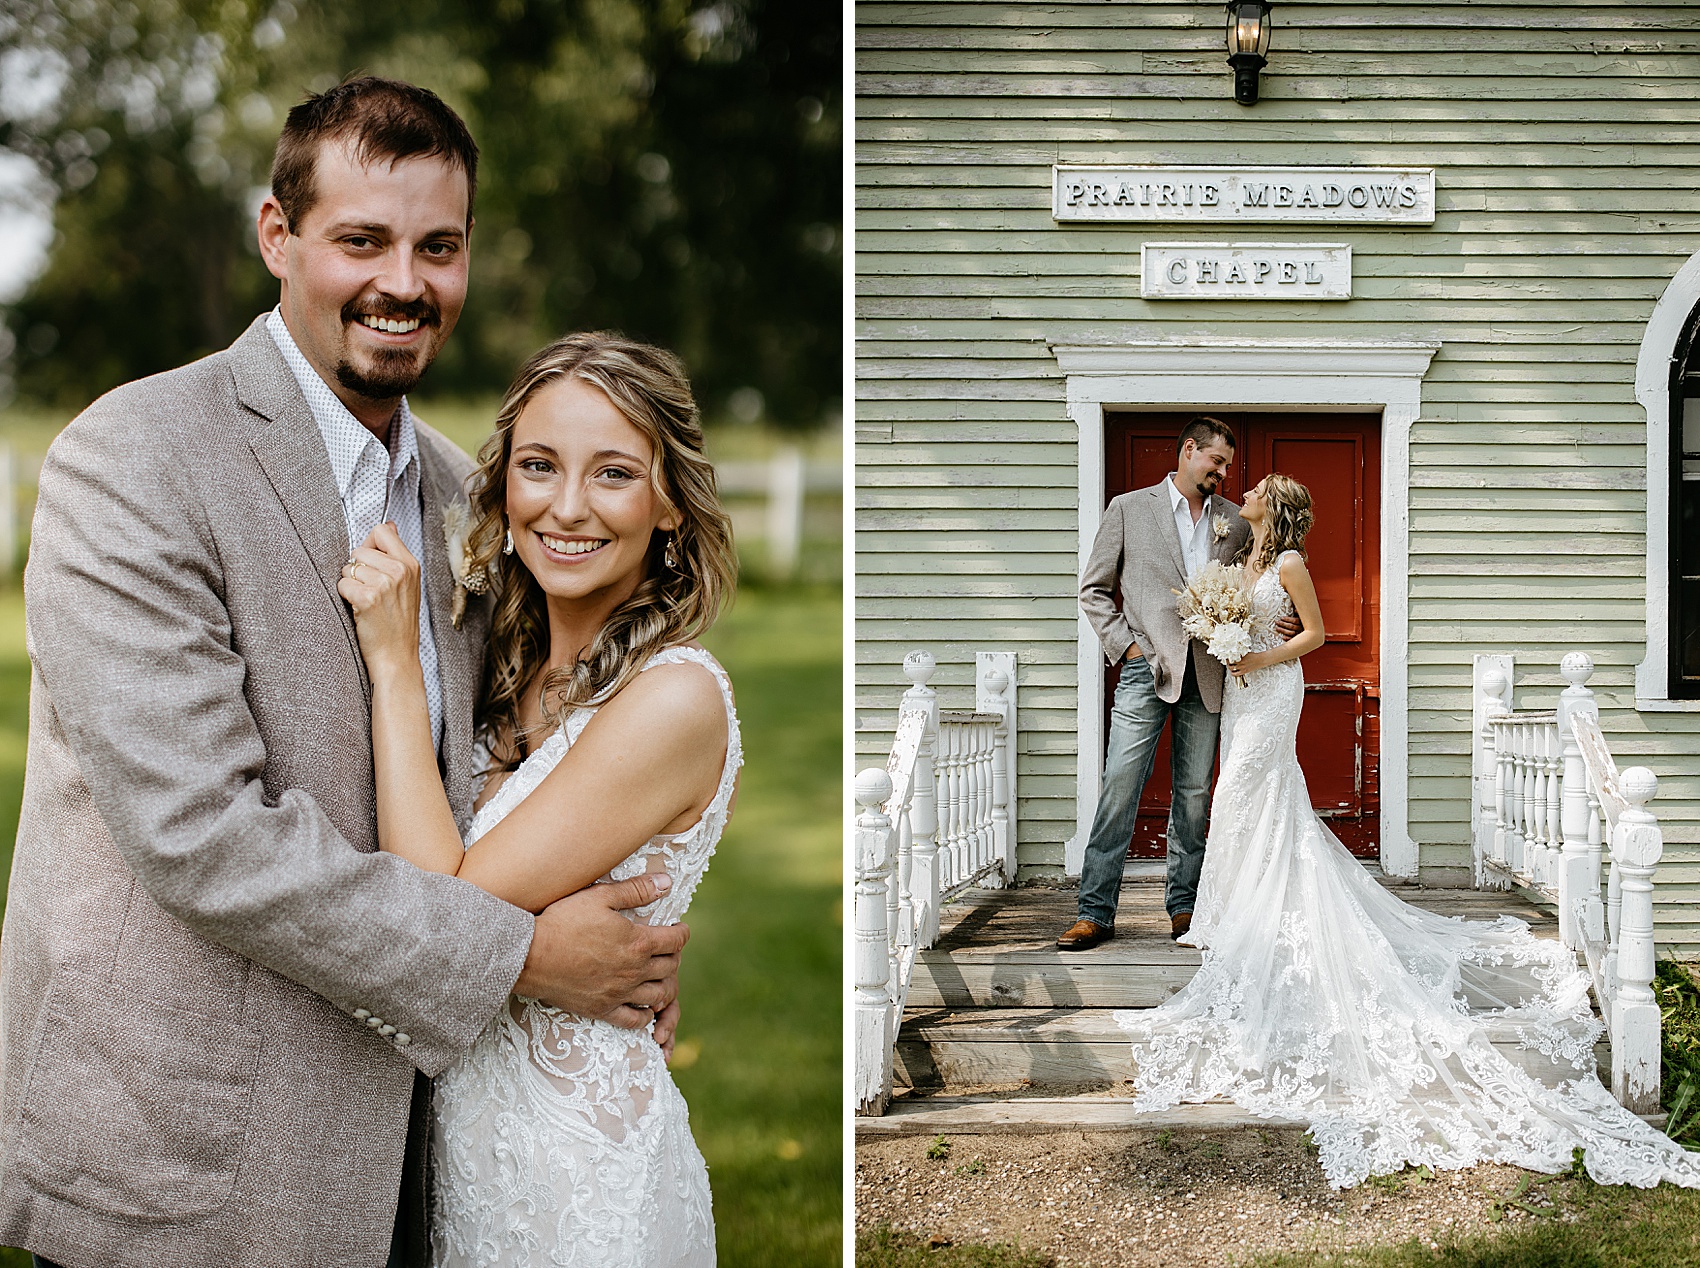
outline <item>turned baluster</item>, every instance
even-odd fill
[[[1540,730],[1538,723],[1530,722],[1524,725],[1524,798],[1525,824],[1523,834],[1525,845],[1524,870],[1532,882],[1544,856],[1544,793],[1541,787]]]
[[[1514,834],[1511,810],[1513,777],[1512,727],[1509,721],[1502,719],[1495,724],[1495,822],[1494,855],[1496,862],[1510,869],[1513,855],[1512,839]]]

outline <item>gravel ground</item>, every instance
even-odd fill
[[[1423,1179],[1407,1172],[1401,1180],[1375,1180],[1351,1190],[1332,1191],[1297,1129],[1232,1131],[1108,1132],[947,1136],[949,1156],[929,1159],[930,1137],[907,1137],[858,1141],[856,1153],[856,1220],[861,1227],[884,1222],[920,1235],[960,1242],[1011,1242],[1055,1255],[1061,1268],[1173,1268],[1244,1264],[1257,1254],[1279,1251],[1327,1251],[1420,1239],[1427,1245],[1535,1218],[1515,1208],[1504,1209],[1502,1225],[1491,1220],[1496,1200],[1512,1193],[1526,1172],[1491,1164]],[[1533,1188],[1524,1200],[1539,1207],[1551,1193],[1563,1206],[1563,1183]]]

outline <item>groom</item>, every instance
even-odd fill
[[[1083,951],[1112,938],[1126,854],[1163,726],[1171,719],[1172,798],[1168,823],[1165,905],[1174,939],[1189,930],[1202,862],[1226,668],[1182,630],[1176,595],[1211,560],[1229,561],[1249,539],[1250,531],[1231,502],[1216,493],[1234,457],[1235,437],[1225,422],[1203,416],[1192,419],[1178,437],[1176,470],[1156,485],[1116,497],[1107,506],[1080,581],[1080,605],[1099,637],[1108,660],[1119,667],[1101,793],[1085,851],[1076,922],[1056,940],[1060,950]],[[1118,609],[1113,594],[1119,584],[1122,600]]]
[[[370,77],[346,83],[290,111],[259,220],[260,252],[281,283],[280,305],[220,354],[109,393],[67,426],[45,459],[25,585],[32,678],[27,774],[0,960],[0,1240],[67,1268],[373,1268],[427,1263],[423,1168],[430,1084],[516,991],[582,1013],[671,1035],[682,926],[650,929],[620,914],[658,896],[653,877],[582,891],[533,916],[455,878],[423,871],[377,849],[367,679],[337,580],[351,545],[388,517],[423,563],[422,651],[446,792],[464,814],[475,759],[472,714],[489,614],[485,603],[461,609],[442,527],[470,466],[464,454],[411,417],[404,398],[452,331],[465,297],[477,150],[462,121],[429,91]]]

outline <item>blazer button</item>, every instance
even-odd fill
[[[363,1009],[355,1009],[352,1015],[355,1019],[364,1021],[371,1016],[370,1011]]]
[[[380,1018],[375,1016],[369,1015],[366,1020],[366,1024],[371,1028],[376,1030],[383,1026],[385,1022]]]
[[[396,1033],[396,1028],[392,1025],[386,1024],[379,1027],[379,1035],[387,1037]]]
[[[394,1036],[394,1043],[397,1048],[404,1048],[411,1043],[411,1036],[404,1032],[398,1033]]]

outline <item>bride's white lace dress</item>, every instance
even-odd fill
[[[1147,1111],[1225,1096],[1256,1115],[1308,1121],[1329,1183],[1345,1187],[1410,1164],[1452,1169],[1490,1160],[1550,1173],[1568,1168],[1580,1146],[1589,1175],[1603,1183],[1700,1185],[1700,1157],[1689,1154],[1616,1103],[1597,1077],[1592,1049],[1602,1030],[1590,1009],[1587,978],[1559,943],[1535,938],[1515,917],[1470,923],[1421,911],[1386,891],[1314,815],[1294,746],[1304,687],[1297,660],[1249,673],[1243,688],[1229,674],[1222,716],[1221,763],[1196,910],[1187,941],[1206,949],[1193,982],[1156,1009],[1116,1014],[1134,1040],[1136,1107]],[[1273,619],[1293,612],[1276,564],[1253,585],[1254,651],[1276,644]],[[1487,1026],[1518,1044],[1509,1055],[1495,1047]]]
[[[432,1160],[432,1242],[437,1268],[572,1266],[578,1268],[697,1268],[716,1263],[707,1167],[691,1136],[685,1103],[648,1028],[630,1031],[515,996],[460,1059],[436,1081]],[[727,754],[718,789],[699,822],[684,833],[654,837],[604,878],[623,879],[664,866],[674,882],[668,894],[634,914],[651,925],[681,920],[725,826],[742,753],[728,677],[710,655],[698,648],[674,647],[653,656],[643,667],[688,661],[708,668],[720,687],[728,718]],[[476,814],[466,835],[468,846],[495,825],[556,767],[595,711],[580,708],[519,767]]]

